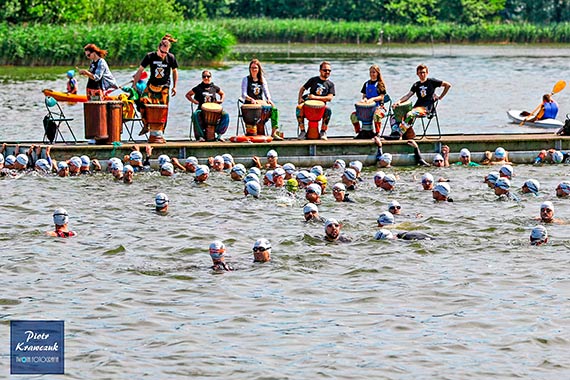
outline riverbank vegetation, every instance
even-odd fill
[[[137,23],[129,23],[105,24],[93,26],[83,25],[40,25],[14,26],[0,23],[0,65],[80,65],[85,66],[87,62],[83,53],[83,47],[89,43],[93,43],[110,52],[106,60],[112,65],[138,65],[146,52],[156,50],[162,36],[168,32],[177,38],[178,42],[173,44],[172,51],[181,65],[220,61],[228,54],[235,43],[235,37],[220,26],[200,21],[186,21],[176,23],[144,25]]]

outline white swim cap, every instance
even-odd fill
[[[223,164],[224,162],[224,158],[220,155],[216,155],[218,156],[215,156],[213,160],[215,160],[213,161],[219,163]]]
[[[391,231],[386,229],[379,229],[381,230],[377,231],[374,238],[377,240],[392,239],[393,239],[393,235]]]
[[[530,179],[526,181],[525,184],[530,191],[535,194],[539,192],[540,188],[540,182],[534,179]]]
[[[16,157],[12,155],[7,155],[5,159],[5,165],[13,165],[16,161]]]
[[[362,171],[363,165],[361,161],[353,161],[349,163],[349,167],[352,168],[358,173]]]
[[[259,177],[261,177],[261,170],[259,168],[255,167],[251,167],[248,171],[248,173],[253,173],[257,175]]]
[[[283,165],[283,168],[287,173],[292,174],[296,171],[296,168],[294,164],[290,163],[287,163]]]
[[[432,174],[430,173],[426,173],[422,175],[421,180],[422,183],[430,182],[432,183],[434,182],[434,178]]]
[[[346,186],[342,183],[336,183],[335,185],[334,183],[333,190],[337,190],[346,192]]]
[[[546,208],[547,209],[554,210],[554,207],[552,202],[550,201],[546,201],[542,203],[540,207],[541,210]]]
[[[58,171],[60,170],[67,169],[68,167],[67,163],[64,161],[60,161],[59,163],[58,161],[57,167]]]
[[[173,165],[169,162],[167,162],[163,164],[160,169],[162,171],[166,171],[172,174],[174,173],[174,169]]]
[[[249,173],[245,176],[244,181],[245,183],[253,181],[259,183],[260,183],[260,180],[258,176],[254,173]]]
[[[263,238],[256,240],[256,241],[253,246],[253,248],[260,248],[258,247],[264,248],[264,250],[270,251],[272,247],[271,244],[269,240],[264,238]]]
[[[563,153],[559,151],[555,151],[552,155],[552,159],[554,163],[558,163],[557,164],[562,162],[564,157]]]
[[[124,165],[123,169],[123,173],[132,172],[134,173],[134,169],[131,165],[127,164],[128,165]]]
[[[387,164],[391,164],[392,160],[392,155],[389,153],[383,153],[380,158],[380,161],[386,162]]]
[[[378,224],[385,225],[390,225],[395,224],[395,220],[393,214],[387,211],[386,211],[384,212],[383,212],[379,215],[377,220]]]
[[[198,166],[199,164],[197,158],[193,156],[189,156],[186,160],[185,163],[187,164],[191,164],[195,166]]]
[[[156,208],[161,209],[167,206],[169,202],[169,199],[167,195],[163,193],[158,193],[155,197],[155,204]]]
[[[548,238],[548,233],[547,229],[543,226],[542,225],[538,225],[533,228],[530,235],[531,240],[537,240],[542,242]]]
[[[239,177],[243,178],[245,176],[246,170],[244,165],[242,164],[236,164],[236,165],[232,167],[231,172],[233,172],[240,176]]]
[[[391,184],[394,185],[396,184],[396,179],[395,175],[390,173],[384,176],[383,181]]]
[[[267,154],[267,158],[272,157],[273,157],[277,158],[278,156],[278,155],[276,151],[272,149],[273,150],[268,151]]]
[[[355,181],[357,177],[357,174],[355,170],[351,168],[346,168],[343,175],[349,180],[351,181]]]
[[[45,159],[38,159],[35,163],[36,168],[37,168],[45,172],[49,172],[51,169],[51,168],[48,161]]]
[[[205,174],[209,174],[210,172],[209,168],[205,165],[199,165],[197,168],[195,173],[196,177],[200,177],[198,176]]]
[[[158,164],[160,168],[164,163],[169,162],[171,162],[170,156],[163,154],[158,157]]]
[[[82,162],[80,157],[75,156],[69,159],[69,165],[72,165],[76,167],[76,168],[80,168],[82,166]]]
[[[500,147],[497,147],[494,153],[496,158],[501,159],[505,158],[506,152],[504,148]]]
[[[224,163],[232,164],[232,165],[234,164],[234,160],[232,155],[228,153],[226,153],[222,155],[222,157],[224,161]]]
[[[310,173],[312,173],[316,176],[322,175],[324,172],[323,167],[319,165],[316,165],[311,168]]]
[[[83,155],[80,157],[81,161],[81,166],[84,167],[89,167],[91,163],[89,156],[85,155]]]
[[[142,153],[138,151],[132,151],[129,155],[129,160],[137,162],[142,162],[143,158]]]
[[[317,194],[319,197],[322,193],[322,188],[318,184],[312,183],[306,187],[306,192],[308,193],[313,192]]]
[[[434,187],[433,191],[436,192],[440,193],[443,196],[447,197],[449,194],[451,190],[450,186],[446,183],[439,183]]]
[[[505,190],[509,190],[510,188],[510,181],[508,178],[502,177],[498,179],[497,180],[495,183],[495,187]]]
[[[466,148],[462,148],[464,149],[461,149],[459,154],[460,154],[461,157],[470,157],[471,155],[470,151]]]
[[[504,165],[500,167],[499,173],[504,175],[505,176],[510,179],[513,175],[514,174],[514,170],[512,166],[510,165]]]
[[[314,211],[317,212],[318,212],[318,206],[312,203],[308,203],[304,206],[303,211],[303,213],[306,214]]]
[[[250,181],[245,184],[245,188],[247,192],[247,193],[257,198],[258,197],[260,196],[261,187],[259,183],[255,181]]]
[[[62,226],[68,223],[69,221],[69,217],[67,211],[63,208],[58,208],[54,211],[53,216],[53,220],[55,225]]]
[[[27,165],[29,160],[27,155],[25,154],[18,154],[17,158],[16,156],[16,161],[20,164],[25,166]]]

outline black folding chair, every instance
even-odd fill
[[[237,103],[237,109],[236,130],[236,136],[239,135],[239,130],[240,126],[241,126],[244,136],[246,133],[244,120],[243,122],[243,116],[241,111],[241,107],[244,103],[244,101],[240,98],[238,98]]]
[[[57,143],[58,135],[63,143],[67,143],[61,130],[62,125],[66,126],[71,134],[75,144],[77,140],[71,127],[69,122],[74,120],[71,118],[67,118],[57,100],[49,96],[45,96],[45,104],[48,114],[43,118],[44,132],[43,142],[51,144]]]
[[[392,107],[392,101],[391,97],[387,94],[385,94],[384,97],[384,103],[386,110],[387,108],[387,113],[384,118],[385,119],[384,123],[380,136],[384,135],[385,130],[389,123],[391,118],[394,114]]]
[[[127,142],[132,141],[132,142],[136,142],[133,136],[135,126],[139,126],[142,130],[144,126],[142,118],[140,117],[136,111],[133,118],[123,118],[123,125],[129,137],[128,138]],[[148,136],[149,135],[145,134],[146,139],[148,140]]]
[[[435,101],[431,109],[427,109],[427,114],[424,116],[418,116],[415,120],[420,119],[422,125],[423,133],[420,139],[426,137],[427,132],[431,123],[434,119],[437,126],[438,132],[438,139],[441,139],[441,130],[437,112],[438,101]]]

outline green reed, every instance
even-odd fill
[[[460,25],[448,23],[438,23],[430,26],[389,24],[378,22],[351,22],[303,19],[288,20],[280,19],[222,19],[213,21],[215,24],[224,27],[235,36],[241,42],[274,42],[337,43],[377,43],[381,38],[383,43],[393,42],[398,43],[439,43],[443,42],[464,43],[559,43],[570,42],[570,24],[566,23],[543,25],[538,25],[522,23],[502,24]]]
[[[180,65],[220,62],[230,51],[236,39],[222,27],[204,22],[186,21],[172,24],[141,25],[133,23],[121,23],[109,25],[40,25],[14,26],[0,23],[0,65],[23,65],[34,66],[57,65],[85,65],[85,59],[82,47],[89,43],[94,43],[109,52],[107,59],[111,65],[138,65],[145,54],[156,49],[163,35],[169,33],[179,40],[170,50],[175,54]]]

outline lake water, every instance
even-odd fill
[[[339,219],[353,243],[325,243],[322,225],[302,222],[302,200],[293,200],[277,189],[264,188],[260,200],[243,198],[241,185],[216,172],[204,186],[196,186],[188,174],[167,178],[152,174],[137,174],[132,185],[117,183],[108,175],[68,178],[47,178],[31,175],[16,179],[2,178],[0,281],[4,290],[0,300],[2,314],[0,374],[9,374],[9,320],[36,319],[65,321],[66,379],[185,379],[189,378],[282,379],[332,378],[347,379],[555,379],[570,373],[568,318],[570,225],[549,225],[550,244],[531,248],[528,238],[543,200],[553,200],[557,217],[569,220],[570,206],[567,200],[554,197],[555,185],[569,174],[567,165],[537,167],[516,165],[512,188],[519,188],[528,177],[541,180],[541,196],[522,196],[519,203],[499,200],[481,181],[491,168],[430,168],[431,174],[451,179],[453,203],[434,204],[429,193],[420,190],[419,179],[426,168],[396,168],[386,170],[400,176],[394,193],[379,192],[372,184],[373,169],[366,169],[361,187],[352,194],[356,204],[335,204],[329,191],[323,198],[320,215]],[[392,199],[400,200],[404,215],[397,218],[396,231],[415,230],[432,234],[437,240],[414,242],[373,240],[377,217]],[[42,115],[42,99],[37,86],[65,84],[62,78],[52,82],[42,81],[7,83],[8,88],[29,89],[34,107],[21,98],[19,117],[14,107],[10,121],[28,129],[28,138],[40,138],[30,114]],[[47,238],[43,232],[52,228],[52,210],[63,205],[70,214],[70,226],[79,236],[69,239]],[[209,242],[223,240],[236,271],[216,274],[210,270]],[[276,72],[301,78],[300,73],[313,73],[318,59],[301,64],[267,64],[273,84]],[[442,77],[455,83],[454,93],[471,94],[458,85],[459,73],[452,77],[451,66],[470,67],[467,57],[441,57]],[[252,264],[251,246],[261,236],[270,239],[273,250],[271,263]],[[369,62],[332,61],[336,72],[358,66],[359,78],[350,93],[358,92]],[[166,192],[171,200],[168,216],[155,215],[151,202],[157,192]],[[478,57],[472,67],[506,67],[509,58]],[[545,88],[530,87],[529,105],[565,72],[561,71],[544,78]],[[489,97],[502,102],[506,92],[487,89],[487,94],[469,95],[492,108]],[[479,129],[499,118],[489,111],[469,119]],[[225,79],[244,72],[244,63],[214,73]],[[199,70],[182,71],[182,84],[195,79]],[[406,63],[408,73],[419,59],[431,63],[431,58],[421,56]],[[377,57],[388,78],[396,70]],[[328,170],[330,186],[339,179],[339,173]],[[533,58],[548,63],[550,71],[558,58]],[[490,74],[473,78],[490,84]],[[401,91],[415,78],[407,74]],[[54,376],[17,376],[22,379]],[[2,106],[14,105],[16,97]]]
[[[247,45],[237,47],[234,59],[219,69],[212,69],[214,83],[220,86],[226,94],[225,108],[230,114],[230,127],[226,136],[235,135],[237,108],[236,102],[241,92],[241,79],[248,73],[247,66],[250,57],[257,56],[262,59],[274,100],[281,112],[281,124],[286,136],[291,137],[296,135],[295,105],[299,89],[309,77],[318,75],[318,65],[323,60],[330,60],[332,67],[331,80],[335,83],[337,95],[331,105],[333,113],[329,135],[345,136],[354,134],[348,117],[354,109],[354,103],[360,99],[361,86],[368,78],[368,69],[371,64],[380,65],[390,95],[396,100],[405,94],[416,80],[415,67],[420,63],[428,64],[431,76],[450,82],[454,86],[438,109],[443,133],[515,133],[536,132],[536,129],[510,124],[505,113],[510,108],[531,110],[539,104],[543,93],[550,92],[557,81],[566,78],[570,50],[564,47],[486,46],[433,46],[413,48],[345,45],[329,47],[300,45],[287,46]],[[0,68],[0,79],[4,81],[0,104],[0,141],[39,140],[43,137],[42,119],[46,112],[41,88],[65,91],[66,80],[65,73],[69,68],[65,67],[51,70],[40,69],[26,73],[24,81],[21,74],[16,76],[14,68]],[[172,98],[166,137],[172,139],[183,139],[188,137],[191,107],[183,95],[201,81],[201,67],[181,69],[177,96]],[[66,114],[74,118],[73,127],[83,138],[83,105],[64,105]],[[559,120],[569,110],[570,96],[566,90],[555,96],[560,106]],[[136,69],[112,69],[119,83],[126,83]],[[86,80],[82,77],[78,85],[84,94]]]

